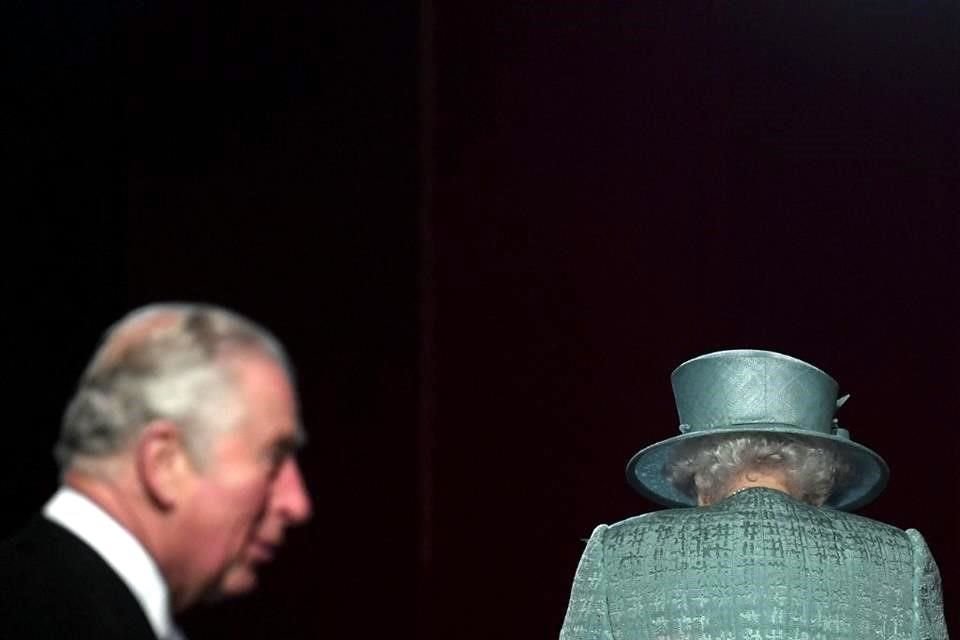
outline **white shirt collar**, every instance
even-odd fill
[[[69,530],[94,549],[125,583],[140,604],[156,636],[163,640],[183,639],[183,635],[173,622],[170,611],[168,589],[157,565],[140,542],[126,529],[95,503],[80,493],[68,487],[61,487],[46,504],[42,511],[45,517]]]

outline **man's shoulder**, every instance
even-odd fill
[[[66,529],[38,514],[16,533],[0,543],[0,576],[6,593],[25,602],[83,598],[90,590],[76,589],[77,583],[85,586],[114,579],[112,570],[89,546]],[[14,583],[18,587],[14,590],[8,590],[6,586]]]
[[[17,533],[0,543],[0,588],[4,595],[0,600],[0,637],[150,638],[154,637],[134,597],[109,565],[88,545],[63,527],[38,514]]]
[[[40,514],[36,514],[18,531],[0,543],[0,557],[14,566],[24,561],[34,568],[48,568],[53,571],[86,571],[90,569],[89,565],[101,565],[109,571],[106,565],[93,549],[71,532]]]
[[[33,566],[48,564],[52,567],[58,567],[64,565],[61,561],[74,547],[79,548],[82,542],[62,527],[50,521],[40,514],[36,514],[21,528],[0,542],[0,557],[4,562],[0,563],[0,570],[16,565],[21,562],[28,562]]]

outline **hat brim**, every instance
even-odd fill
[[[834,444],[851,468],[850,478],[844,485],[836,488],[825,504],[836,509],[850,511],[860,508],[874,499],[885,487],[890,474],[886,463],[878,454],[866,447],[842,437],[814,432],[786,425],[768,424],[751,424],[742,428],[730,427],[700,431],[681,435],[653,444],[636,453],[629,461],[626,468],[627,481],[637,491],[652,501],[669,506],[697,506],[696,498],[687,495],[676,488],[665,477],[664,466],[677,446],[704,437],[720,435],[746,435],[760,433],[773,433],[798,436],[810,440],[828,441]]]

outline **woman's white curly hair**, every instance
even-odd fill
[[[728,496],[737,477],[750,472],[782,473],[793,497],[810,504],[819,505],[824,503],[849,474],[850,466],[831,443],[794,435],[770,433],[748,434],[707,436],[691,440],[679,446],[665,465],[664,471],[668,479],[678,490],[707,504],[712,504]]]

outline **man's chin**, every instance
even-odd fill
[[[208,602],[216,602],[245,594],[253,590],[257,585],[257,576],[255,572],[251,567],[243,566],[236,566],[229,569],[221,578],[215,588],[209,591],[205,600]]]

